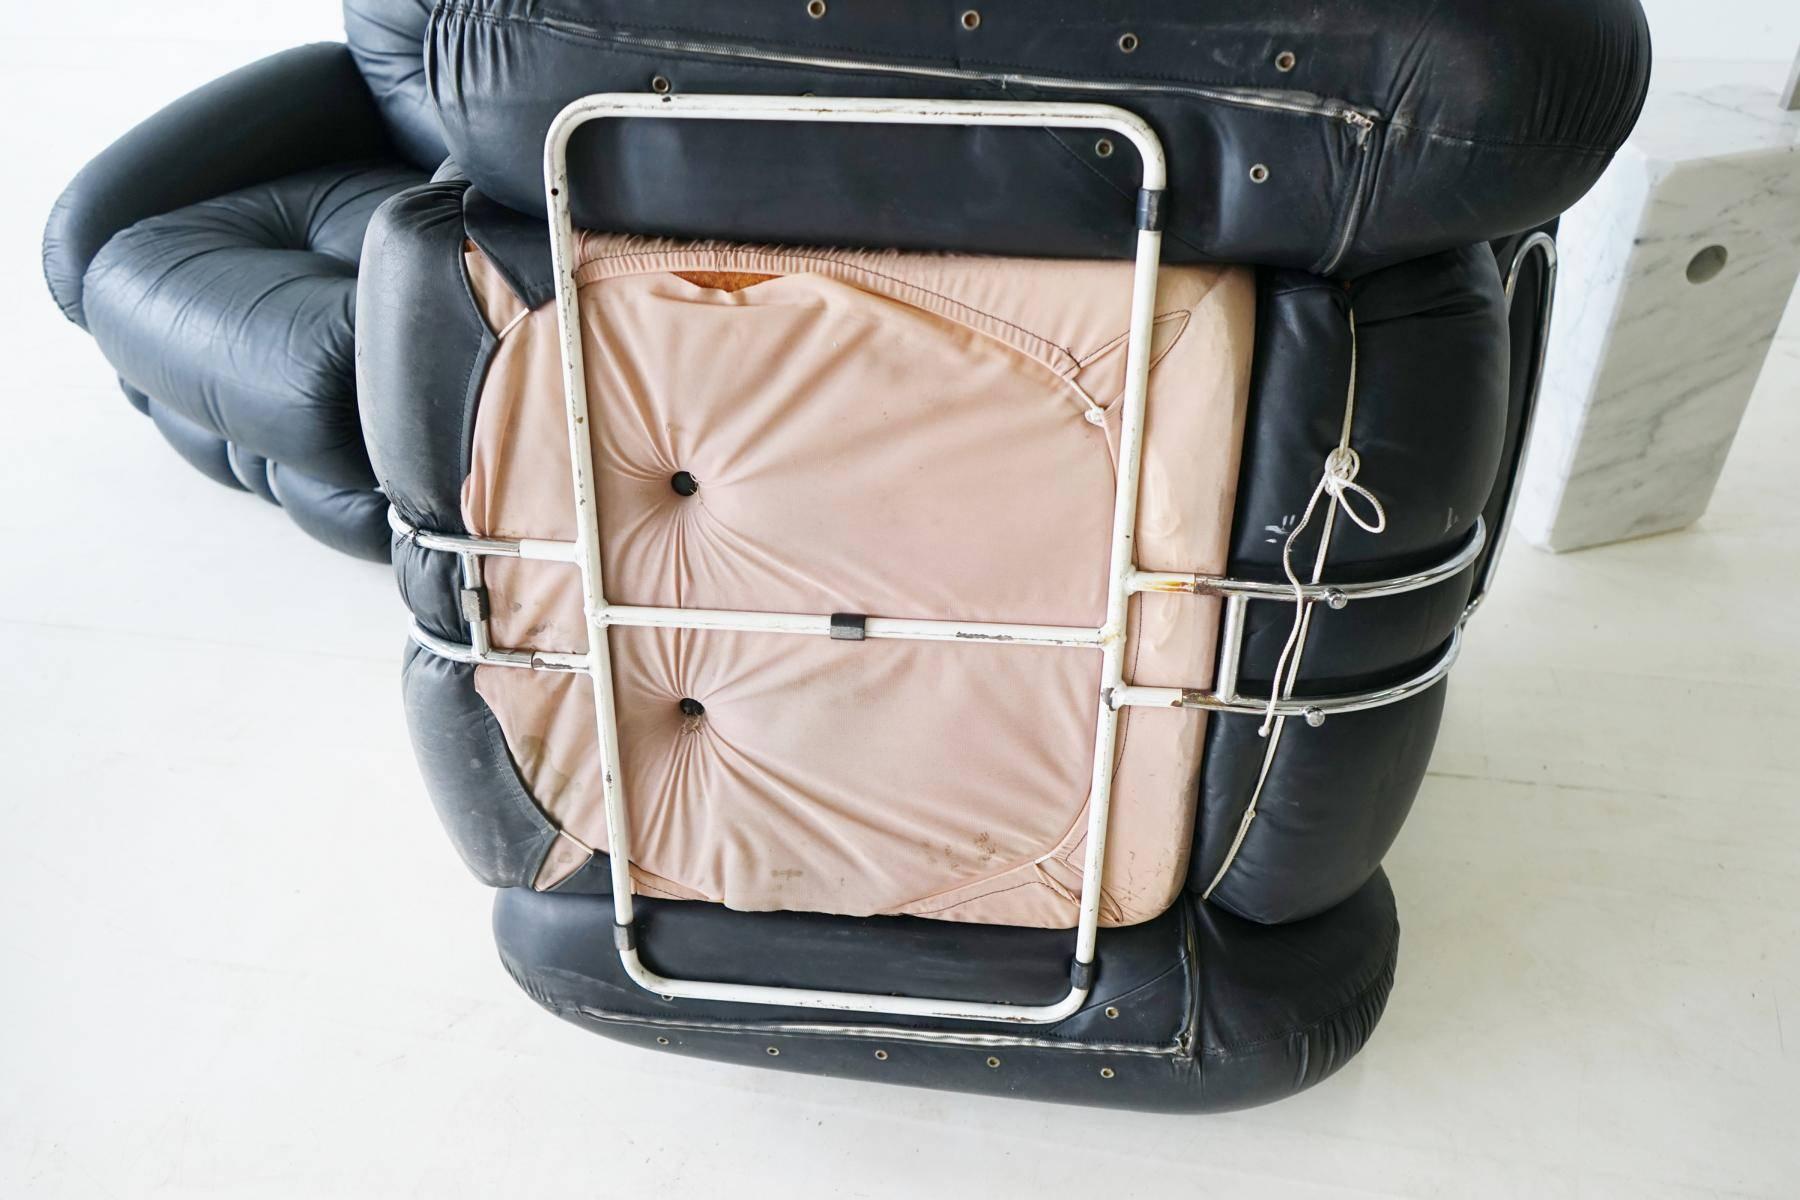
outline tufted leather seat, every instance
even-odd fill
[[[70,319],[90,330],[128,395],[181,455],[210,478],[284,507],[304,530],[336,549],[379,562],[389,557],[385,507],[361,439],[355,395],[353,318],[359,253],[370,216],[387,197],[423,181],[445,154],[423,86],[419,46],[430,5],[423,0],[347,0],[344,19],[352,43],[302,47],[253,64],[185,97],[132,130],[85,168],[59,200],[45,233],[45,270],[53,293]]]

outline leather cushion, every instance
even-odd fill
[[[438,116],[428,94],[422,48],[425,31],[432,8],[432,0],[343,0],[343,18],[350,54],[375,100],[391,140],[408,161],[428,170],[436,167],[447,155]]]
[[[356,414],[353,372],[353,313],[358,255],[369,218],[381,201],[424,178],[423,172],[402,164],[365,162],[319,168],[273,180],[141,221],[113,237],[95,258],[85,278],[85,311],[100,348],[125,379],[192,422],[258,455],[285,463],[332,485],[366,488],[374,485]]]

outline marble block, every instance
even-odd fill
[[[1800,114],[1783,109],[1778,77],[1765,84],[1745,82],[1746,66],[1693,63],[1655,87],[1631,139],[1594,190],[1565,216],[1558,234],[1562,266],[1535,431],[1513,525],[1526,539],[1543,548],[1562,551],[1680,528],[1695,521],[1705,509],[1800,271]]]

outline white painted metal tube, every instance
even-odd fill
[[[1121,674],[1140,468],[1160,232],[1139,228],[1109,563],[1107,616],[1094,641],[1078,640],[1075,646],[1099,645],[1103,686],[1097,714],[1086,854],[1070,992],[1054,1005],[1018,1005],[748,985],[661,977],[644,966],[636,946],[629,825],[620,783],[618,739],[607,628],[612,613],[603,584],[581,329],[574,275],[574,236],[570,209],[566,146],[575,129],[592,119],[629,117],[1106,129],[1128,139],[1140,150],[1143,188],[1154,208],[1167,181],[1160,141],[1140,117],[1108,105],[1011,102],[611,94],[580,98],[558,113],[546,136],[544,162],[578,538],[575,560],[581,571],[589,637],[589,672],[593,680],[618,946],[622,967],[636,983],[658,994],[699,999],[959,1019],[1041,1023],[1058,1021],[1079,1010],[1089,993],[1097,934],[1118,714],[1108,698],[1124,684]]]
[[[1101,630],[1079,626],[1059,626],[867,617],[862,631],[867,638],[954,642],[976,645],[1029,645],[1071,648],[1100,646]],[[831,615],[771,613],[751,611],[609,605],[595,616],[603,626],[691,629],[831,636]]]

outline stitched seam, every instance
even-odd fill
[[[577,283],[596,282],[595,278],[579,278],[590,265],[635,258],[681,261],[696,254],[747,253],[755,257],[821,264],[843,272],[881,280],[900,288],[933,298],[945,306],[962,312],[973,313],[1059,351],[1074,364],[1079,364],[1077,357],[1069,348],[1014,322],[916,283],[876,269],[813,252],[778,249],[768,250],[752,247],[730,247],[720,250],[629,251],[597,255],[583,261],[577,269]]]

